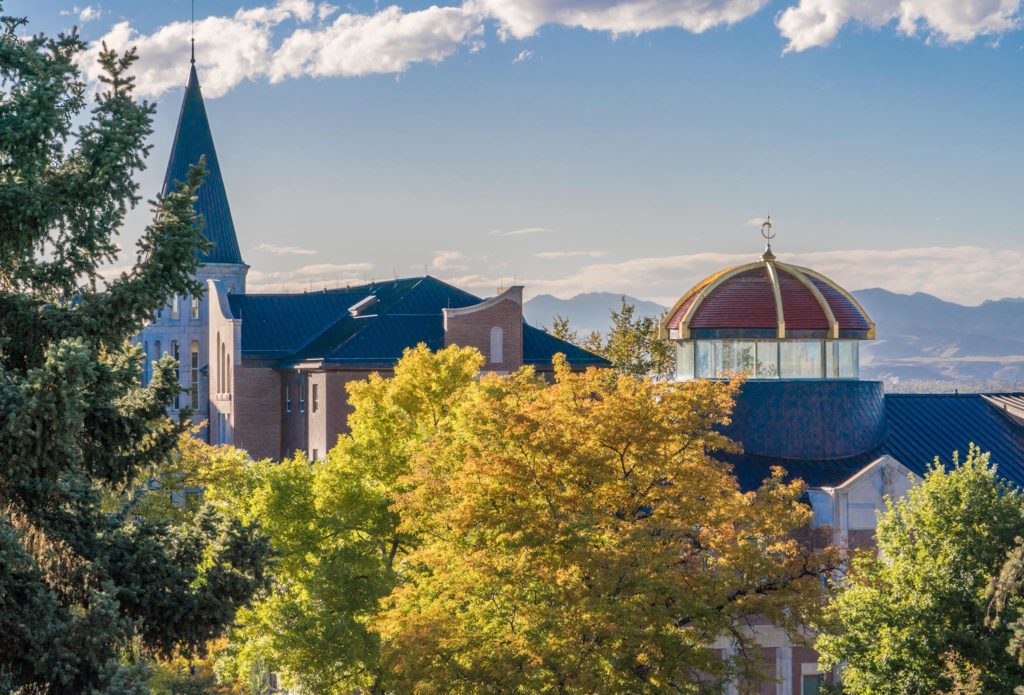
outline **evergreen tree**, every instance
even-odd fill
[[[197,247],[206,247],[193,202],[204,171],[197,165],[174,192],[154,202],[154,220],[139,240],[134,266],[105,284],[100,273],[119,253],[114,238],[128,210],[140,201],[134,177],[143,167],[154,107],[132,99],[134,53],[102,52],[103,86],[91,110],[75,59],[85,47],[75,32],[55,38],[23,35],[27,20],[0,16],[0,635],[0,690],[47,693],[144,692],[145,666],[131,655],[196,651],[221,632],[262,583],[268,545],[255,529],[203,511],[188,527],[137,517],[130,493],[153,466],[167,459],[185,425],[169,420],[166,409],[178,389],[175,363],[168,358],[156,365],[150,385],[141,386],[141,352],[128,342],[170,295],[201,292],[194,276]],[[128,501],[114,508],[104,503],[119,496]]]

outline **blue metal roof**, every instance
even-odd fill
[[[196,209],[204,219],[203,234],[216,245],[207,253],[198,253],[199,260],[204,263],[243,264],[218,160],[194,62],[191,67],[163,187],[164,195],[171,191],[175,181],[185,181],[190,166],[196,164],[202,155],[206,156],[207,175],[197,194]]]
[[[916,474],[923,476],[936,457],[944,464],[950,464],[953,450],[965,456],[971,443],[988,452],[1000,475],[1017,486],[1024,486],[1024,428],[987,401],[981,394],[886,394],[885,401],[886,437],[879,446],[854,456],[838,459],[795,459],[745,454],[721,457],[734,465],[736,474],[743,489],[754,489],[768,475],[772,466],[782,466],[791,476],[801,478],[812,487],[829,487],[841,484],[866,465],[883,455],[890,455]]]
[[[392,366],[407,348],[422,343],[435,350],[444,348],[443,309],[469,306],[482,302],[479,298],[431,276],[401,279],[341,289],[297,294],[259,294],[229,295],[228,301],[232,316],[242,321],[241,349],[244,357],[272,360],[281,367],[307,360],[320,360],[326,365],[380,368]],[[563,352],[574,366],[608,365],[604,359],[524,323],[523,348],[524,363],[542,366],[550,363],[554,354]],[[352,317],[350,308],[371,295],[376,301]]]

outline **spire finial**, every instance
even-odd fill
[[[775,238],[775,234],[772,230],[772,225],[770,215],[765,218],[765,220],[761,226],[761,235],[766,239],[767,243],[766,249],[762,255],[762,260],[774,260],[775,256],[771,247],[771,240]]]
[[[191,64],[194,65],[195,63],[195,34],[194,30],[195,26],[195,13],[194,8],[195,2],[192,0],[191,5]]]

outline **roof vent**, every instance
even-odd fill
[[[367,309],[377,303],[377,297],[373,295],[369,295],[355,304],[349,307],[348,311],[352,317],[359,317],[364,310]]]

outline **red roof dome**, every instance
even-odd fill
[[[874,339],[875,327],[865,311],[849,293],[824,276],[809,269],[782,263],[767,253],[760,261],[726,269],[703,280],[683,296],[666,316],[664,327],[671,338],[761,337],[768,338],[803,337]]]

